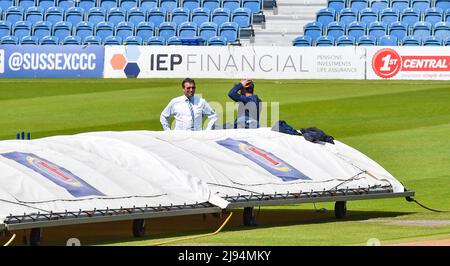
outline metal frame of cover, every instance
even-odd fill
[[[197,203],[195,204],[151,207],[147,206],[143,207],[139,207],[133,206],[133,208],[81,210],[77,212],[49,213],[38,213],[18,215],[11,215],[7,217],[0,226],[0,231],[8,231],[37,228],[103,222],[107,222],[175,216],[216,213],[220,213],[222,209],[209,203]],[[278,194],[256,194],[232,196],[225,196],[224,199],[230,202],[226,210],[237,208],[260,206],[271,206],[291,204],[346,201],[390,198],[407,197],[414,196],[415,192],[410,190],[403,192],[393,192],[392,187],[387,186],[385,187],[349,189],[342,189],[330,191],[313,191],[307,192],[301,191],[292,193]]]

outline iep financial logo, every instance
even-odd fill
[[[103,47],[77,46],[72,46],[8,46],[3,49],[2,57],[0,62],[3,67],[2,71],[0,71],[0,75],[6,77],[89,77],[103,77],[104,51]]]

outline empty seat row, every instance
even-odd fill
[[[15,45],[19,44],[24,45],[56,45],[60,44],[65,45],[82,45],[80,44],[89,45],[132,45],[180,45],[184,44],[183,39],[176,36],[171,37],[167,40],[159,36],[152,36],[145,40],[138,36],[129,36],[125,38],[118,36],[114,36],[106,36],[103,40],[98,36],[87,36],[83,39],[78,36],[67,36],[60,40],[57,36],[44,36],[43,38],[39,38],[36,36],[25,36],[20,39],[15,36],[3,36],[0,40],[0,45]],[[222,46],[227,45],[228,42],[226,38],[221,36],[214,36],[203,42],[202,45],[217,46]]]
[[[403,21],[412,24],[419,21],[426,21],[432,23],[443,21],[450,21],[450,9],[444,10],[440,8],[433,7],[425,9],[422,13],[420,9],[407,8],[400,11],[394,8],[387,8],[379,10],[371,8],[367,8],[360,10],[352,8],[343,8],[340,12],[336,12],[332,9],[329,8],[321,10],[317,12],[316,21],[325,24],[335,21],[341,21],[348,25],[352,22],[357,21],[368,23],[375,21],[381,21],[387,23],[398,21]]]
[[[137,24],[143,21],[149,21],[158,25],[162,22],[167,21],[172,21],[181,24],[182,22],[191,21],[200,24],[204,22],[211,21],[219,25],[225,22],[236,22],[242,28],[250,27],[252,22],[252,14],[249,8],[239,8],[232,11],[225,8],[217,8],[211,13],[209,9],[205,8],[197,8],[192,12],[185,8],[177,8],[169,15],[163,8],[154,8],[147,12],[147,11],[139,7],[133,8],[127,11],[119,7],[112,8],[108,11],[100,7],[95,7],[91,8],[87,11],[80,7],[71,7],[65,11],[59,7],[50,7],[45,11],[39,7],[30,7],[24,12],[22,7],[9,7],[4,16],[0,16],[0,20],[2,19],[13,23],[24,20],[29,21],[33,23],[39,21],[49,21],[53,23],[60,21],[66,21],[75,24],[81,21],[86,21],[96,23],[103,21],[110,21],[116,25],[123,21],[128,21]]]
[[[233,10],[239,8],[249,8],[254,13],[260,13],[262,9],[262,0],[98,0],[100,1],[94,0],[0,0],[0,7],[5,9],[11,6],[17,6],[25,8],[36,6],[46,9],[53,6],[57,6],[66,9],[73,7],[80,7],[87,10],[93,7],[101,7],[106,9],[110,9],[116,7],[120,7],[128,10],[135,7],[141,7],[146,10],[156,7],[161,7],[171,12],[176,8],[180,7],[184,7],[192,11],[194,9],[200,7],[205,7],[212,10],[221,7]]]
[[[380,10],[387,8],[395,8],[401,10],[408,8],[416,8],[422,11],[430,7],[436,7],[440,8],[444,10],[450,8],[450,4],[448,0],[369,0],[328,0],[328,7],[333,9],[339,11],[345,8],[353,8],[359,10],[361,10],[369,7],[373,9]]]
[[[352,46],[356,45],[361,46],[395,46],[399,45],[406,46],[450,46],[450,37],[447,37],[445,40],[439,39],[433,36],[430,36],[422,40],[418,39],[413,36],[407,36],[401,39],[400,39],[395,36],[385,35],[378,38],[371,36],[364,35],[357,38],[352,36],[348,36],[344,35],[337,38],[330,36],[321,36],[314,40],[309,36],[296,37],[293,41],[293,45],[298,47],[317,46]]]
[[[361,22],[354,22],[347,26],[345,24],[338,22],[331,22],[325,28],[321,23],[315,22],[305,24],[304,31],[304,35],[315,39],[321,36],[327,35],[331,37],[336,38],[340,36],[347,35],[357,38],[361,36],[368,35],[377,38],[386,35],[392,35],[398,38],[402,38],[406,36],[414,36],[420,40],[429,36],[435,36],[436,38],[443,39],[450,36],[450,22],[439,22],[433,25],[427,22],[416,22],[411,29],[410,29],[406,23],[398,22],[394,22],[389,25],[381,22],[372,22],[371,24],[367,25]]]
[[[116,27],[110,22],[100,22],[96,24],[88,22],[80,22],[74,26],[69,22],[58,22],[53,26],[51,22],[45,21],[40,21],[33,24],[26,21],[21,21],[17,22],[13,25],[7,21],[0,21],[0,36],[6,36],[11,35],[16,36],[19,40],[25,36],[35,36],[39,39],[45,36],[55,36],[62,40],[67,36],[74,35],[83,39],[88,36],[99,36],[102,40],[107,36],[118,36],[124,39],[130,36],[136,36],[145,40],[153,36],[160,36],[168,40],[171,36],[188,37],[201,37],[206,40],[217,35],[224,37],[230,42],[236,42],[239,36],[238,25],[232,22],[225,22],[219,26],[212,22],[204,22],[199,26],[192,22],[185,22],[178,26],[172,22],[162,22],[157,28],[152,22],[141,22],[136,26],[130,22],[120,22]]]

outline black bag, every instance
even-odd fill
[[[305,139],[311,142],[316,143],[320,141],[329,143],[334,144],[334,138],[331,136],[326,134],[326,133],[319,129],[315,127],[311,127],[309,128],[304,128],[300,129],[300,130],[302,134]]]

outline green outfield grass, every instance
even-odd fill
[[[276,101],[280,103],[280,118],[297,128],[313,126],[319,127],[339,140],[358,149],[382,165],[408,188],[416,191],[416,199],[435,208],[450,209],[450,82],[412,81],[390,81],[294,80],[284,81],[256,80],[256,93],[264,100],[269,102]],[[160,130],[159,115],[170,99],[181,94],[180,79],[137,79],[133,80],[85,79],[0,79],[0,139],[13,139],[18,131],[30,131],[33,138],[100,130]],[[333,205],[328,203],[316,204],[316,208],[327,208],[326,212],[315,212],[313,205],[266,207],[261,210],[260,217],[261,226],[249,229],[240,225],[240,216],[236,215],[230,224],[219,235],[181,242],[185,244],[240,245],[353,245],[364,244],[370,238],[378,238],[384,243],[395,243],[406,239],[450,237],[450,225],[403,225],[404,220],[441,220],[450,221],[450,213],[432,213],[402,199],[387,199],[383,200],[359,201],[349,203],[349,219],[337,222],[333,217]],[[212,231],[214,227],[179,230],[175,227],[151,233],[141,241],[128,238],[105,243],[100,239],[101,244],[137,245],[155,243],[176,237],[193,235]],[[225,103],[228,99],[226,94],[236,80],[197,79],[197,92],[211,102]]]

